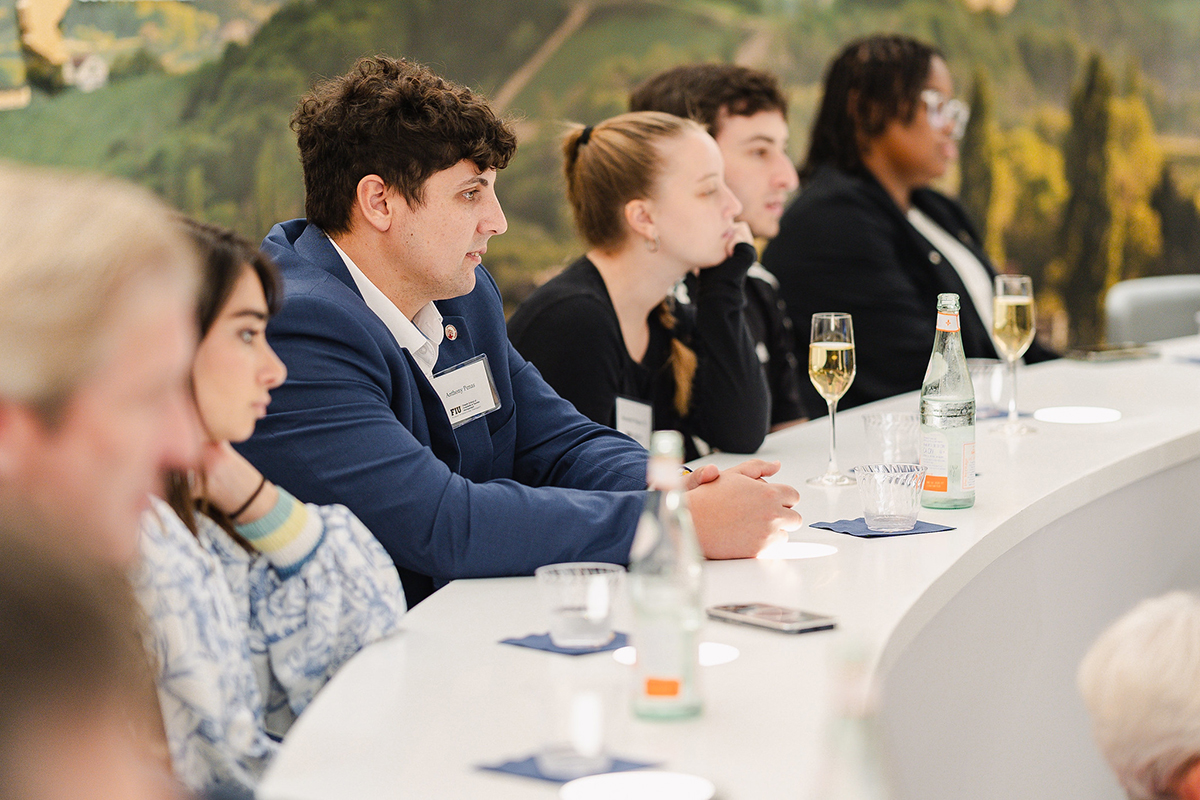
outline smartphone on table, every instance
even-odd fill
[[[1159,352],[1156,348],[1146,344],[1132,343],[1119,343],[1115,344],[1101,344],[1078,347],[1067,352],[1065,356],[1070,359],[1091,362],[1108,362],[1154,358],[1158,356]]]
[[[788,633],[802,633],[833,629],[837,622],[831,617],[768,603],[754,602],[717,605],[707,609],[708,617],[718,620],[761,627]]]

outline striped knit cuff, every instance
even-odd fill
[[[265,516],[253,522],[236,526],[238,532],[257,550],[265,555],[282,577],[290,576],[307,560],[320,542],[323,527],[319,515],[310,514],[306,506],[281,487],[278,487],[278,499],[275,505]]]

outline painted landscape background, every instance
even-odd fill
[[[844,42],[869,32],[900,31],[934,42],[946,52],[961,94],[974,108],[960,166],[942,188],[959,194],[974,215],[998,264],[1033,276],[1039,295],[1039,321],[1059,346],[1100,340],[1102,292],[1117,279],[1200,270],[1200,0],[485,0],[303,0],[283,4],[258,0],[75,0],[62,23],[65,44],[76,58],[96,54],[108,67],[108,84],[85,93],[31,67],[20,46],[14,0],[0,0],[0,91],[30,88],[28,106],[0,111],[0,158],[85,168],[124,176],[149,186],[190,214],[235,227],[256,240],[277,220],[302,214],[302,184],[288,119],[297,98],[317,76],[339,74],[363,53],[407,55],[485,93],[517,122],[521,147],[497,185],[511,227],[489,245],[488,264],[511,303],[580,251],[563,198],[557,145],[564,120],[592,123],[624,110],[628,90],[644,77],[674,64],[699,60],[735,61],[778,72],[791,99],[792,155],[803,157],[824,67]]]

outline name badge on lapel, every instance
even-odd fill
[[[434,375],[431,382],[443,404],[452,427],[456,428],[500,408],[500,403],[486,354],[482,354]]]
[[[615,407],[615,429],[633,439],[645,448],[649,450],[653,419],[652,407],[646,403],[629,398],[617,396]]]

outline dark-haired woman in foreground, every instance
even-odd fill
[[[393,631],[406,605],[394,564],[368,530],[344,507],[305,505],[266,479],[229,444],[247,439],[267,409],[270,390],[283,382],[287,371],[265,341],[264,328],[282,293],[275,266],[238,236],[209,226],[187,223],[205,265],[198,317],[200,336],[190,379],[204,441],[201,469],[169,477],[166,502],[157,499],[143,517],[140,566],[133,583],[146,617],[148,647],[158,671],[159,696],[175,774],[193,790],[230,786],[253,789],[290,724],[341,664],[365,645]]]
[[[550,385],[592,420],[646,438],[652,429],[675,429],[684,433],[688,459],[713,449],[743,453],[757,451],[767,431],[770,411],[766,382],[743,317],[743,281],[756,256],[747,224],[733,221],[742,208],[724,181],[722,156],[713,138],[694,122],[656,111],[620,115],[595,126],[572,130],[564,144],[567,191],[576,224],[589,249],[586,255],[534,292],[509,320],[509,335],[517,349],[537,367]],[[685,275],[699,269],[696,295],[689,306],[676,306],[673,293]]]
[[[973,226],[960,204],[930,188],[958,155],[957,143],[965,129],[969,109],[954,97],[954,85],[945,59],[935,48],[905,36],[877,35],[850,43],[830,65],[806,160],[800,170],[802,192],[782,218],[780,232],[765,250],[763,264],[777,276],[797,332],[809,330],[812,313],[828,311],[851,312],[855,328],[857,375],[839,407],[850,407],[920,388],[934,339],[937,294],[951,291],[961,296],[961,335],[967,357],[997,358],[990,336],[994,269]],[[1028,362],[1054,356],[1035,343],[1025,355]],[[806,387],[809,409],[823,408],[812,387]]]

